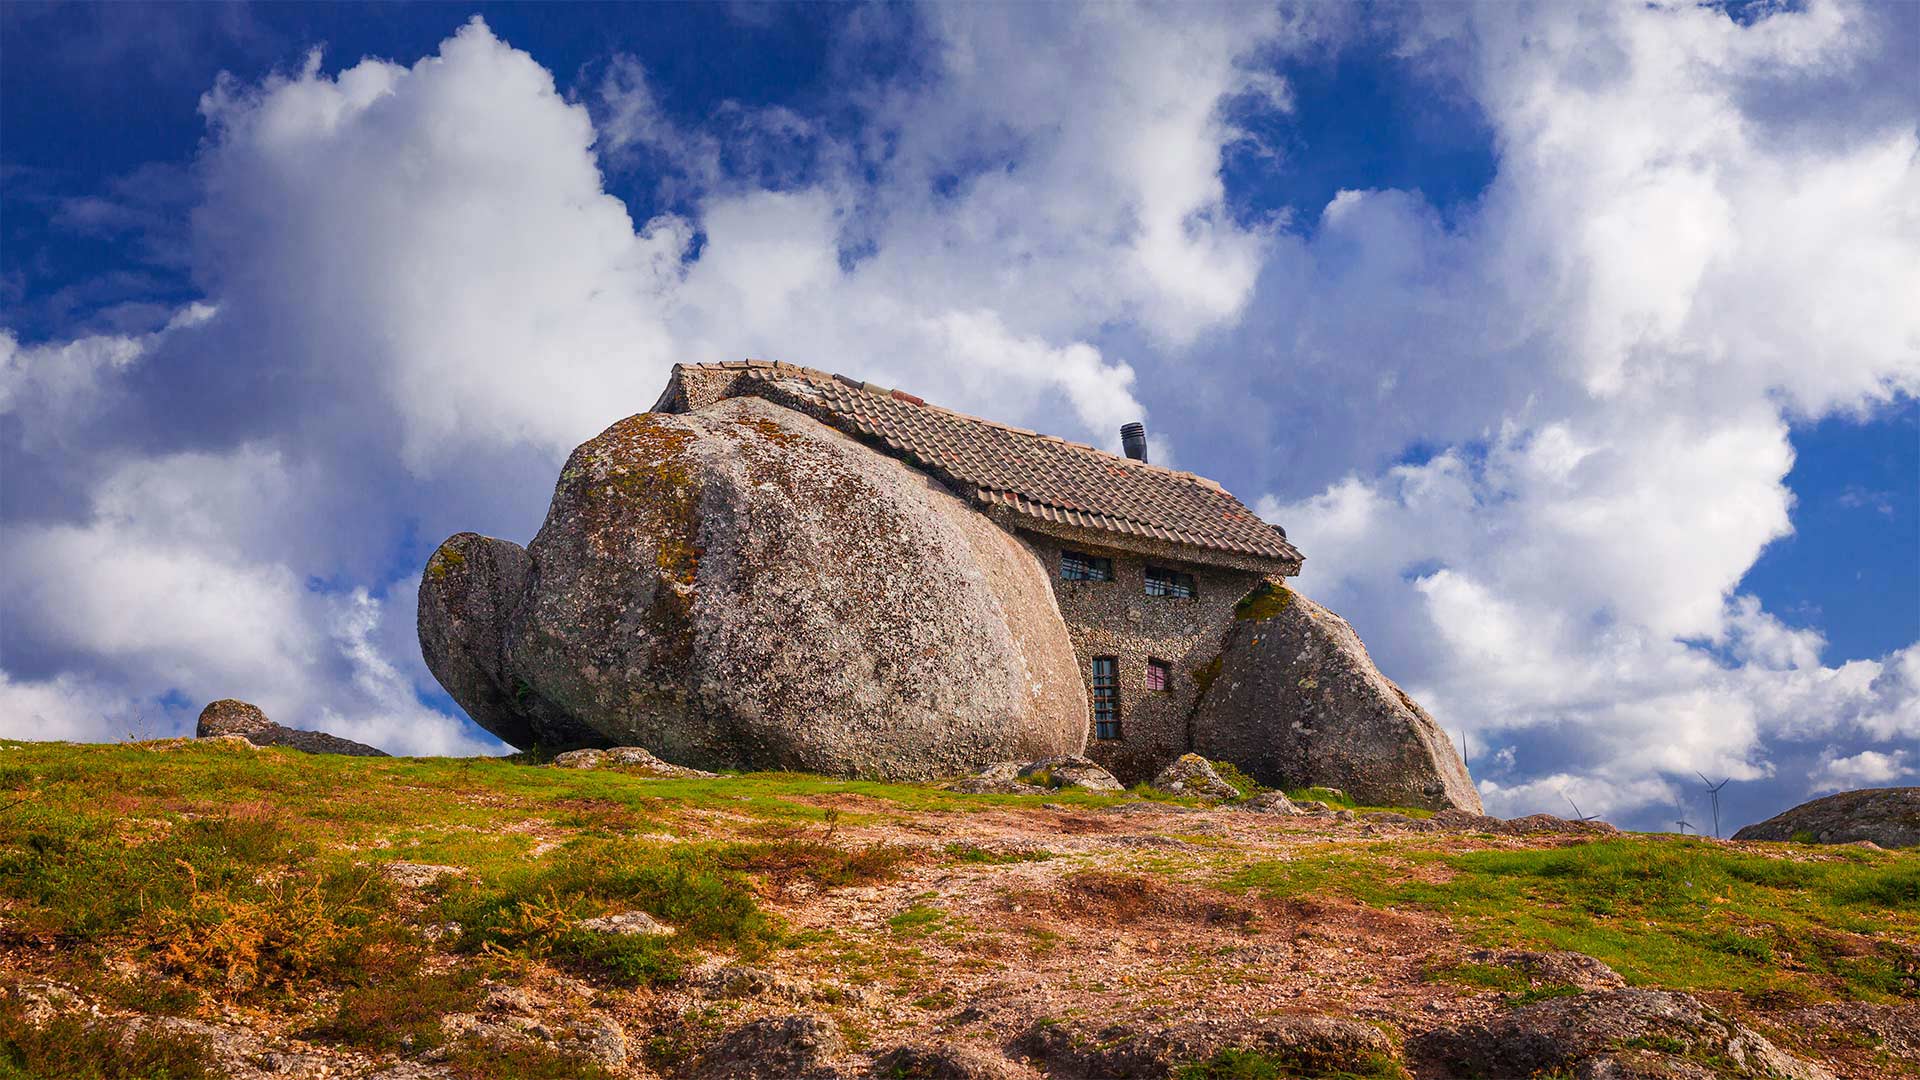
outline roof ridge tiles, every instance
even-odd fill
[[[1119,455],[1091,445],[934,405],[906,391],[783,361],[745,360],[673,365],[674,369],[745,375],[770,389],[792,378],[818,387],[817,404],[838,417],[845,429],[971,489],[987,501],[1036,518],[1094,530],[1275,561],[1292,574],[1298,571],[1299,552],[1284,536],[1209,477]],[[1013,436],[1032,444],[1024,451],[1004,437]],[[1003,433],[996,437],[968,436],[967,430]],[[744,388],[724,390],[722,396],[755,392]]]

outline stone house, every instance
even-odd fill
[[[1057,603],[1071,637],[1090,705],[1087,754],[1127,783],[1142,780],[1193,745],[1192,719],[1233,627],[1236,607],[1270,583],[1298,574],[1303,557],[1280,528],[1263,521],[1215,481],[1147,462],[1143,429],[1131,424],[1122,430],[1126,456],[943,409],[905,392],[780,362],[750,361],[678,365],[653,412],[686,413],[728,398],[752,396],[804,414],[926,473],[1029,546],[1048,569]]]

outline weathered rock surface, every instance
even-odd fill
[[[1453,1077],[1567,1075],[1586,1080],[1630,1080],[1679,1077],[1777,1077],[1792,1080],[1834,1080],[1827,1070],[1790,1056],[1754,1030],[1711,1009],[1688,994],[1654,990],[1623,989],[1583,993],[1523,1006],[1488,1022],[1430,1032],[1408,1042],[1408,1055],[1439,1067],[1438,1075]]]
[[[1238,799],[1244,793],[1222,778],[1207,759],[1197,754],[1186,753],[1165,767],[1150,783],[1153,788],[1173,794],[1218,799]]]
[[[716,773],[674,765],[662,761],[646,749],[639,747],[616,747],[607,749],[590,748],[565,752],[555,756],[550,764],[555,767],[580,769],[611,768],[650,775],[685,778],[716,778]]]
[[[1020,767],[1016,779],[1046,789],[1073,788],[1106,793],[1120,793],[1126,790],[1111,773],[1089,759],[1078,755],[1058,755],[1030,762]]]
[[[830,1061],[847,1053],[846,1042],[834,1025],[810,1014],[769,1017],[744,1024],[730,1031],[710,1049],[699,1064],[695,1075],[714,1080],[799,1080],[836,1075]]]
[[[1802,836],[1826,845],[1867,841],[1884,848],[1920,846],[1920,787],[1892,787],[1841,792],[1804,803],[1757,824],[1745,826],[1734,834],[1734,840],[1788,841]]]
[[[1241,1022],[1189,1022],[1154,1030],[1114,1024],[1094,1031],[1046,1021],[1035,1025],[1015,1040],[1013,1050],[1040,1063],[1051,1076],[1098,1077],[1104,1080],[1160,1080],[1182,1066],[1203,1062],[1226,1049],[1258,1050],[1291,1070],[1284,1075],[1322,1076],[1349,1072],[1375,1076],[1380,1062],[1394,1055],[1393,1043],[1377,1028],[1355,1020],[1319,1015],[1286,1015]]]
[[[389,756],[383,751],[368,745],[337,737],[327,733],[287,728],[271,721],[257,706],[235,699],[223,699],[209,703],[199,716],[196,728],[196,738],[241,737],[256,746],[279,746],[312,753],[357,756]]]
[[[761,768],[919,779],[961,773],[992,761],[1077,753],[1085,745],[1087,704],[1074,653],[1045,571],[1032,550],[924,475],[800,414],[756,398],[735,398],[684,415],[644,414],[621,421],[575,451],[561,475],[546,522],[527,551],[468,533],[451,538],[431,559],[421,584],[420,635],[430,668],[476,721],[515,745],[644,745],[667,761],[698,768]]]
[[[1342,788],[1361,804],[1482,811],[1482,804],[1463,763],[1446,735],[1423,709],[1375,667],[1359,637],[1343,619],[1295,592],[1275,589],[1284,600],[1259,606],[1265,617],[1238,621],[1229,635],[1219,666],[1193,720],[1194,750],[1208,758],[1231,761],[1261,783],[1282,789],[1326,784]]]

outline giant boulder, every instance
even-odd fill
[[[562,473],[545,523],[528,549],[468,533],[451,538],[430,560],[420,586],[420,638],[429,667],[477,722],[517,746],[644,746],[669,762],[701,768],[793,769],[847,775],[923,778],[961,773],[993,761],[1079,753],[1085,744],[1087,704],[1072,645],[1035,552],[923,474],[803,415],[757,398],[733,398],[687,414],[646,413],[621,421],[575,451]]]
[[[1277,587],[1242,608],[1254,617],[1237,620],[1193,719],[1193,750],[1207,758],[1230,761],[1261,783],[1280,788],[1323,786],[1340,788],[1361,804],[1483,811],[1482,803],[1456,750],[1429,714],[1375,667],[1357,634],[1342,618],[1291,590]]]

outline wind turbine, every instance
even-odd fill
[[[1584,815],[1576,803],[1563,791],[1563,798],[1566,798],[1575,813],[1575,820],[1582,822],[1589,822],[1597,819],[1599,815]]]
[[[1693,829],[1697,832],[1697,828],[1684,819],[1684,809],[1677,804],[1675,812],[1683,816],[1674,820],[1674,824],[1678,825],[1683,836],[1684,837],[1689,829]]]
[[[1720,837],[1719,792],[1732,778],[1723,779],[1717,786],[1703,774],[1696,771],[1696,775],[1700,777],[1703,782],[1710,797],[1714,824],[1714,834],[1717,840]]]

